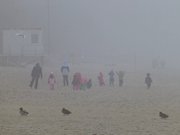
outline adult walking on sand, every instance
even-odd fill
[[[32,88],[35,80],[35,83],[34,88],[37,89],[38,85],[38,81],[41,76],[41,80],[42,78],[42,69],[39,63],[37,63],[33,68],[31,74],[32,79],[29,86]]]
[[[69,81],[68,78],[70,70],[69,67],[66,62],[65,62],[61,68],[61,72],[63,77],[63,84],[64,86],[68,86],[69,85]]]

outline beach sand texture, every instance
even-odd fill
[[[92,134],[100,135],[180,135],[180,129],[180,74],[177,73],[157,72],[152,73],[153,83],[152,88],[147,90],[144,84],[144,79],[147,72],[127,72],[125,76],[125,83],[123,87],[119,88],[116,79],[116,85],[112,88],[107,85],[103,87],[98,87],[97,79],[98,71],[92,72],[83,71],[92,78],[94,86],[90,90],[80,91],[73,91],[71,87],[62,87],[62,81],[59,70],[57,69],[43,69],[44,74],[43,79],[39,81],[39,88],[35,90],[28,87],[30,80],[30,76],[31,68],[0,68],[0,135],[94,135]],[[58,82],[55,90],[49,90],[47,82],[48,74],[53,70]],[[29,112],[29,116],[20,116],[19,111],[20,106]],[[63,107],[69,109],[72,113],[71,115],[65,116],[60,112]],[[160,111],[161,111],[169,115],[169,119],[162,119],[158,116]],[[106,75],[106,85],[108,80],[108,75]],[[71,70],[71,79],[73,74]]]

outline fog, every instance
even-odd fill
[[[0,114],[0,135],[76,135],[116,135],[121,134],[126,135],[178,135],[180,132],[179,128],[180,122],[179,111],[180,113],[180,65],[178,61],[180,46],[180,0],[0,0],[0,105],[1,109]]]
[[[5,10],[6,12],[1,12],[2,22],[8,20],[7,27],[36,27],[42,27],[43,31],[45,49],[45,53],[52,56],[54,60],[66,59],[67,60],[73,57],[82,58],[88,61],[112,63],[120,63],[122,58],[125,62],[127,59],[133,62],[136,56],[137,65],[143,66],[144,65],[151,65],[152,59],[159,59],[165,61],[169,67],[179,67],[177,60],[179,56],[180,18],[179,12],[180,0],[174,0],[171,1],[167,0],[110,0],[54,0],[24,1],[18,0],[13,3],[17,9],[13,11],[13,6],[7,6],[11,0],[3,0],[1,10]],[[14,11],[18,11],[16,18],[13,16]],[[12,12],[8,12],[8,7],[9,9]]]
[[[68,55],[68,53],[75,53],[85,55],[88,57],[95,57],[102,60],[105,56],[109,60],[118,60],[122,55],[126,57],[128,56],[133,57],[135,53],[138,60],[139,59],[149,62],[155,58],[160,58],[175,66],[177,64],[176,61],[179,56],[179,47],[180,27],[179,29],[180,20],[179,9],[180,1],[176,0],[171,1],[167,0],[153,0],[149,1],[145,0],[120,0],[78,0],[74,1],[70,0],[55,0],[50,3],[50,36],[53,51],[63,52],[63,56]]]

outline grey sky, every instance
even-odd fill
[[[55,44],[64,48],[64,44],[68,50],[76,48],[86,51],[91,54],[93,53],[96,54],[98,53],[103,54],[112,54],[130,53],[137,52],[137,55],[144,56],[156,57],[160,56],[165,58],[170,57],[173,59],[177,56],[179,56],[179,48],[180,26],[179,28],[180,20],[180,1],[178,0],[110,0],[53,0],[51,4],[51,40],[52,44]]]
[[[118,57],[125,54],[133,56],[135,52],[138,58],[138,59],[151,60],[153,58],[160,57],[170,62],[175,62],[180,55],[179,53],[180,47],[180,26],[179,28],[180,20],[180,0],[49,0],[50,4],[50,25],[48,26],[48,0],[0,0],[0,14],[1,18],[0,28],[22,28],[41,27],[44,31],[44,42],[47,47],[48,34],[48,27],[50,32],[50,45],[48,45],[52,53],[57,54],[61,57],[66,57],[66,54],[80,54],[85,55],[88,57],[98,57],[99,59],[103,59],[109,56],[113,59],[117,56]]]

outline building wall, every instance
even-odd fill
[[[24,29],[22,30],[4,30],[3,33],[3,55],[6,56],[43,56],[44,51],[44,48],[42,44],[42,30],[40,29]]]
[[[45,50],[49,50],[47,49],[48,45],[48,33],[49,27],[48,22],[48,0],[0,0],[0,54],[2,54],[3,47],[2,43],[3,45],[3,30],[6,29],[34,29],[38,28],[42,29],[43,33],[43,43],[45,47]]]

